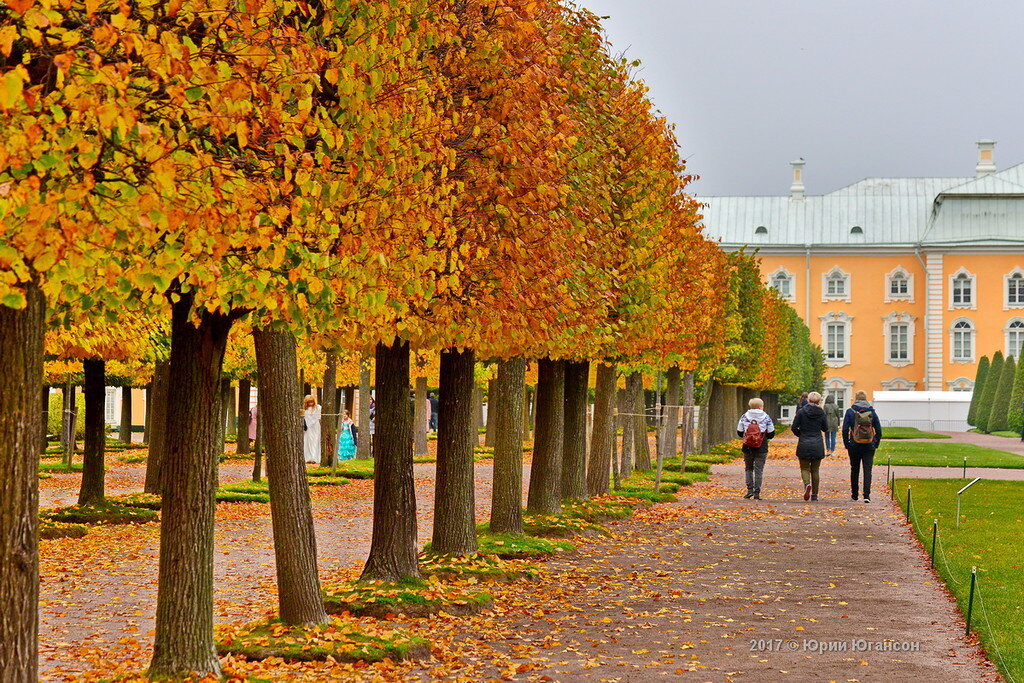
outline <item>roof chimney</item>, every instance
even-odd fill
[[[804,197],[805,187],[803,183],[803,167],[805,164],[804,158],[800,158],[790,163],[793,169],[793,180],[790,189],[792,199],[801,199]]]
[[[978,161],[976,167],[976,177],[979,178],[988,175],[997,171],[996,165],[994,163],[994,151],[995,141],[987,139],[977,141],[978,153]]]

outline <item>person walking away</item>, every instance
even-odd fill
[[[821,461],[825,456],[825,447],[823,435],[828,432],[828,424],[824,410],[820,407],[821,394],[817,392],[810,392],[807,405],[797,413],[792,426],[793,434],[798,437],[797,456],[800,464],[801,476],[804,486],[804,500],[818,500]]]
[[[744,457],[746,492],[742,498],[760,500],[764,467],[767,457],[769,442],[775,435],[775,427],[769,415],[763,410],[764,404],[761,398],[751,398],[748,404],[749,408],[740,418],[737,427],[737,434],[742,440],[742,451]]]
[[[314,395],[307,395],[304,399],[302,415],[303,425],[303,441],[304,459],[307,464],[320,464],[320,449],[322,408]]]
[[[843,417],[833,395],[829,394],[825,399],[824,408],[828,424],[829,430],[825,435],[825,442],[826,456],[831,456],[835,453],[837,438],[837,432]]]
[[[438,427],[438,415],[439,401],[432,391],[428,395],[428,399],[430,406],[430,415],[429,430],[436,432]]]
[[[358,429],[351,418],[348,411],[344,409],[342,422],[339,432],[337,455],[338,461],[342,461],[354,458],[356,453],[356,448],[358,441]]]
[[[796,415],[807,405],[809,393],[807,392],[803,392],[796,406],[794,414],[794,420]]]
[[[849,456],[851,471],[851,499],[857,502],[859,490],[858,481],[861,468],[863,468],[863,501],[870,504],[870,494],[874,454],[882,439],[882,429],[876,411],[867,400],[866,392],[858,391],[855,396],[855,401],[845,413],[843,424],[843,442]]]

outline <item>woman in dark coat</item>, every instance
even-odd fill
[[[806,406],[797,412],[792,425],[792,431],[799,439],[797,447],[797,456],[799,460],[802,480],[804,484],[804,500],[817,500],[819,489],[819,472],[820,464],[825,455],[825,445],[823,435],[829,431],[829,427],[826,415],[820,405],[821,395],[817,392],[810,392]]]

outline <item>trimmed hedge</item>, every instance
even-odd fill
[[[991,412],[989,416],[987,431],[992,432],[1008,430],[1008,413],[1016,372],[1016,364],[1013,356],[1008,356],[1004,361],[994,396]]]
[[[1004,359],[1001,351],[996,351],[993,357],[979,401],[975,418],[977,427],[984,432],[991,431],[988,425],[1000,378]]]
[[[986,382],[990,367],[990,362],[987,356],[983,356],[979,363],[974,384],[971,402],[969,408],[967,419],[968,424],[977,427],[977,418],[981,395]]]

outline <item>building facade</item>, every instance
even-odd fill
[[[824,195],[807,196],[803,188],[804,160],[793,161],[793,182],[788,196],[704,197],[705,234],[719,239],[724,250],[758,249],[764,278],[800,313],[826,356],[826,390],[848,406],[855,390],[888,390],[971,391],[979,357],[998,351],[1019,357],[1024,339],[1024,163],[998,172],[993,159],[994,141],[979,141],[975,176],[959,178],[869,178]]]

